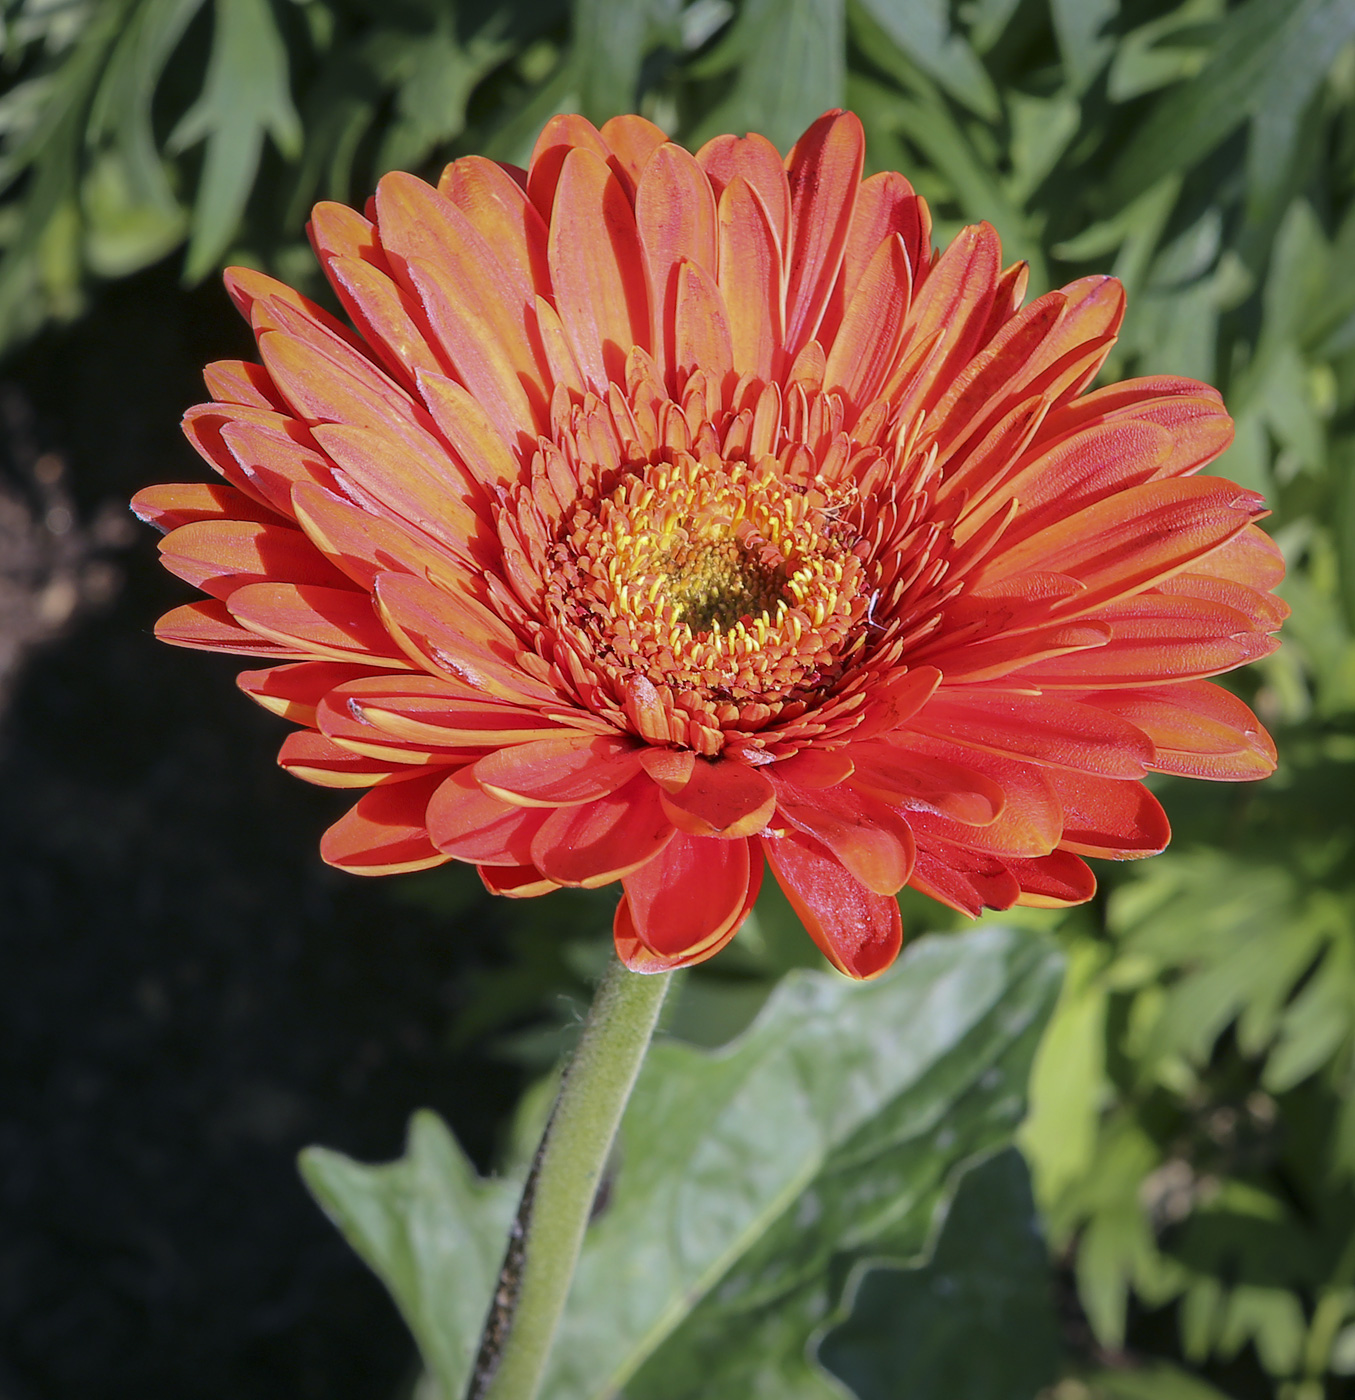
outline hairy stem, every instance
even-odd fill
[[[469,1389],[468,1400],[532,1400],[537,1395],[612,1142],[653,1033],[671,974],[635,975],[615,960],[600,986],[526,1182]]]

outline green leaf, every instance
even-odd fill
[[[167,144],[176,153],[206,140],[206,151],[193,217],[184,277],[193,282],[212,270],[234,236],[250,194],[267,134],[285,157],[299,156],[303,131],[290,94],[287,54],[267,0],[215,0],[215,33],[204,88],[198,100],[177,125]]]
[[[1249,0],[1228,15],[1209,63],[1199,75],[1168,95],[1136,130],[1113,172],[1109,196],[1116,206],[1130,200],[1169,173],[1188,168],[1211,151],[1246,119],[1263,115],[1266,123],[1280,123],[1283,130],[1266,129],[1262,171],[1252,179],[1268,179],[1291,152],[1283,137],[1297,133],[1297,118],[1322,79],[1330,60],[1355,30],[1355,7],[1342,0]]]
[[[1076,91],[1084,91],[1098,75],[1115,50],[1115,39],[1104,34],[1105,28],[1118,18],[1120,6],[1119,0],[1050,0],[1055,31],[1066,68]]]
[[[727,132],[759,131],[785,152],[819,114],[843,104],[845,73],[845,0],[748,0],[722,42],[704,62],[700,71],[714,73],[739,65],[729,94],[699,122],[689,144],[694,147],[713,136]]]
[[[1141,1370],[1099,1373],[1091,1379],[1095,1400],[1228,1400],[1224,1393],[1174,1366],[1159,1363]]]
[[[1043,1203],[1053,1203],[1066,1187],[1084,1174],[1094,1159],[1101,1111],[1107,1087],[1105,1068],[1105,1030],[1108,993],[1100,974],[1106,957],[1100,944],[1088,940],[1075,945],[1060,997],[1035,1059],[1030,1086],[1030,1113],[1021,1129],[1020,1142],[1031,1163],[1039,1197]]]
[[[508,1228],[517,1208],[521,1182],[505,1179],[481,1181],[442,1121],[431,1112],[421,1112],[412,1119],[405,1157],[386,1166],[368,1167],[324,1148],[308,1148],[300,1158],[305,1183],[338,1228],[389,1289],[417,1341],[427,1367],[442,1380],[446,1395],[459,1400],[479,1345],[479,1336],[504,1256]]]
[[[1021,1112],[1030,1059],[1057,987],[1060,960],[1049,946],[1031,935],[991,926],[962,936],[924,939],[907,952],[896,972],[862,985],[825,973],[794,972],[781,983],[746,1034],[719,1053],[662,1041],[651,1052],[622,1125],[617,1154],[620,1167],[605,1210],[590,1228],[544,1390],[554,1400],[612,1396],[622,1384],[631,1400],[677,1395],[746,1397],[752,1372],[779,1397],[839,1394],[806,1357],[808,1337],[835,1302],[850,1264],[864,1254],[909,1259],[926,1246],[934,1211],[957,1164],[1009,1142]],[[304,1154],[304,1174],[327,1210],[392,1291],[445,1398],[460,1396],[494,1284],[517,1187],[508,1181],[478,1182],[445,1130],[429,1115],[418,1116],[404,1161],[372,1169],[317,1149]]]
[[[546,1389],[559,1400],[607,1396],[623,1385],[630,1400],[673,1400],[699,1393],[706,1400],[739,1400],[751,1394],[808,1397],[833,1394],[805,1356],[805,1340],[832,1307],[849,1264],[865,1255],[909,1260],[926,1246],[935,1208],[955,1165],[1008,1142],[1021,1114],[1028,1066],[1057,984],[1058,958],[1034,936],[992,926],[967,935],[924,939],[907,954],[897,974],[861,987],[819,974],[796,973],[784,981],[748,1034],[720,1056],[702,1056],[684,1047],[660,1046],[646,1072],[657,1087],[636,1100],[623,1126],[622,1167],[609,1210],[591,1231]]]
[[[987,120],[997,120],[1002,110],[997,93],[987,72],[962,34],[952,28],[948,0],[858,0],[859,5],[895,44],[956,99]]]
[[[818,1359],[862,1400],[955,1400],[1028,1400],[1056,1378],[1060,1348],[1046,1251],[1039,1228],[1024,1161],[1011,1149],[965,1173],[929,1263],[919,1269],[868,1268],[850,1286],[850,1316],[824,1335]]]

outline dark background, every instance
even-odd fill
[[[412,1346],[384,1293],[308,1198],[293,1166],[298,1148],[316,1141],[371,1160],[398,1156],[409,1111],[424,1104],[443,1112],[481,1165],[492,1154],[498,1118],[517,1095],[519,1072],[475,1047],[455,1049],[459,1010],[494,953],[493,912],[465,886],[467,911],[450,919],[398,898],[391,882],[366,882],[325,867],[316,855],[319,832],[344,809],[344,795],[310,788],[283,774],[272,760],[286,726],[234,689],[232,659],[168,649],[151,636],[156,615],[193,595],[154,564],[156,534],[131,520],[124,503],[142,484],[202,477],[201,465],[176,428],[180,413],[203,396],[196,366],[248,350],[248,336],[217,284],[186,294],[164,268],[105,289],[87,320],[47,335],[9,363],[0,387],[0,659],[4,660],[0,771],[0,1394],[5,1398],[388,1396],[413,1366]]]

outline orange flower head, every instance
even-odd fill
[[[164,531],[164,563],[210,596],[161,619],[165,641],[258,658],[239,684],[261,703],[301,725],[282,744],[281,764],[311,782],[367,791],[322,838],[325,859],[370,875],[470,861],[492,891],[515,896],[622,881],[615,942],[632,969],[662,970],[706,959],[729,941],[756,899],[765,861],[824,954],[852,977],[879,974],[901,947],[897,891],[907,883],[960,910],[1076,904],[1094,892],[1086,857],[1133,858],[1162,850],[1170,830],[1143,777],[1153,771],[1238,781],[1271,772],[1275,750],[1247,707],[1207,679],[1270,652],[1285,608],[1270,592],[1283,571],[1254,494],[1198,472],[1228,445],[1232,425],[1214,389],[1162,376],[1086,391],[1116,337],[1124,296],[1114,279],[1092,276],[1024,305],[1025,266],[1002,267],[994,230],[979,224],[933,254],[927,206],[897,173],[863,178],[863,131],[854,115],[834,111],[813,124],[784,161],[763,137],[717,137],[692,156],[641,118],[551,120],[525,171],[469,156],[448,166],[436,189],[404,173],[383,178],[365,216],[333,203],[315,208],[311,239],[350,325],[265,275],[235,268],[226,285],[256,332],[261,363],[218,362],[206,372],[213,401],[187,413],[186,434],[223,481],[147,489],[134,508]]]

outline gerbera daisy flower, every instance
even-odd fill
[[[862,179],[864,135],[854,115],[833,111],[812,125],[784,161],[763,137],[718,137],[692,156],[641,118],[551,120],[524,171],[470,156],[448,166],[436,188],[400,172],[383,178],[364,216],[334,203],[315,208],[311,239],[350,325],[261,273],[233,268],[226,286],[255,331],[262,363],[218,362],[205,375],[213,401],[186,414],[187,436],[223,480],[142,491],[134,508],[162,529],[165,565],[210,595],[161,619],[164,641],[255,657],[240,686],[300,726],[282,745],[282,766],[313,783],[368,790],[322,839],[325,860],[362,875],[473,861],[490,890],[514,897],[621,881],[615,943],[631,969],[662,970],[706,959],[730,939],[755,902],[765,862],[827,958],[854,978],[883,971],[902,943],[897,891],[907,883],[961,911],[1074,904],[1094,893],[1086,857],[1139,858],[1168,843],[1168,819],[1141,779],[1152,771],[1236,781],[1271,772],[1275,750],[1246,705],[1206,679],[1268,653],[1285,608],[1269,591],[1283,572],[1255,494],[1198,472],[1228,445],[1232,424],[1213,388],[1163,376],[1086,391],[1113,343],[1125,300],[1113,278],[1089,277],[1023,305],[1025,266],[1003,268],[995,231],[982,223],[933,253],[927,207],[898,173]]]

